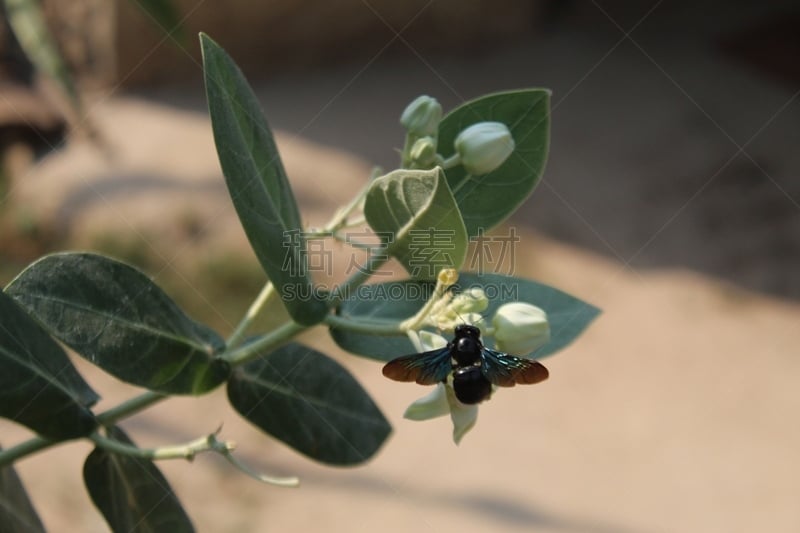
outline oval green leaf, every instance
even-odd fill
[[[152,461],[108,452],[100,448],[95,448],[86,459],[83,470],[84,483],[95,506],[99,509],[113,532],[117,533],[142,532],[192,532],[194,529],[190,520],[164,476]],[[121,429],[115,427],[109,430],[109,437],[129,445],[134,444]]]
[[[374,180],[365,198],[364,215],[370,226],[382,240],[389,254],[397,259],[415,279],[433,279],[442,268],[460,268],[466,256],[468,239],[461,215],[441,169],[437,167],[431,170],[413,170],[401,169]]]
[[[224,349],[224,341],[212,330],[192,320],[156,285],[143,273],[126,264],[99,255],[87,253],[60,253],[44,257],[31,265],[12,281],[6,290],[57,338],[88,360],[121,380],[156,391],[171,394],[199,394],[209,391],[224,381],[229,373],[229,364],[214,356]]]
[[[461,212],[469,236],[474,237],[481,231],[487,231],[507,218],[528,198],[541,178],[546,163],[549,147],[550,109],[550,91],[545,89],[528,89],[491,94],[463,104],[446,115],[440,124],[438,145],[439,151],[446,159],[455,153],[454,140],[463,129],[477,122],[488,121],[500,122],[508,126],[515,142],[515,149],[505,162],[493,172],[479,176],[469,176],[460,165],[446,171],[448,183]]]
[[[482,314],[489,321],[501,304],[516,301],[528,302],[541,308],[547,313],[551,331],[551,340],[534,354],[537,359],[550,355],[564,348],[582,333],[600,312],[598,308],[555,288],[534,281],[497,274],[480,274],[461,273],[456,290],[480,287],[485,291],[489,299],[489,307]],[[356,320],[401,320],[413,315],[430,295],[432,286],[413,281],[379,283],[370,293],[376,296],[369,300],[345,300],[337,312],[341,317]],[[340,347],[352,353],[383,361],[415,352],[414,346],[404,337],[389,337],[359,333],[340,328],[331,328],[331,336]],[[485,343],[492,348],[493,342],[488,338]]]
[[[5,466],[0,469],[0,530],[5,533],[45,533],[45,529],[30,500],[21,481],[13,467]]]
[[[249,241],[262,267],[280,295],[289,313],[296,322],[306,325],[312,325],[322,320],[327,313],[327,305],[313,289],[307,262],[307,251],[299,211],[285,172],[271,131],[263,115],[258,101],[241,71],[227,53],[205,34],[200,34],[207,98],[216,148],[230,196]],[[297,298],[297,294],[310,295],[305,298]]]
[[[314,460],[329,464],[342,466],[363,463],[376,453],[391,431],[389,423],[367,393],[345,368],[332,359],[319,352],[297,343],[291,343],[280,348],[267,356],[249,363],[235,370],[227,386],[230,403],[243,417],[264,431]]]
[[[89,409],[99,398],[75,369],[63,349],[6,293],[0,291],[0,416],[13,420],[30,428],[48,439],[57,440],[76,438],[89,434],[96,426],[95,418]]]

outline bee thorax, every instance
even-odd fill
[[[468,337],[456,339],[452,351],[452,357],[456,361],[458,366],[468,366],[480,361],[482,346],[480,342],[475,339]]]

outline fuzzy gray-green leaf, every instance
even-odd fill
[[[465,259],[468,243],[468,239],[461,215],[441,169],[437,167],[431,170],[413,170],[401,169],[374,180],[366,196],[364,208],[364,214],[369,225],[382,239],[390,255],[396,258],[413,277],[423,279],[433,279],[442,268],[459,268]]]
[[[141,272],[126,264],[99,255],[87,253],[59,253],[44,257],[31,265],[12,281],[6,290],[12,296],[53,335],[85,358],[121,380],[159,392],[178,394],[200,394],[212,389],[226,379],[229,369],[227,363],[215,357],[224,347],[224,342],[214,331],[190,319],[163,291]]]

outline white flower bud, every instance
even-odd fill
[[[489,173],[496,169],[508,158],[515,148],[515,144],[511,133],[505,124],[497,122],[481,122],[472,125],[460,132],[454,142],[455,149],[460,158],[461,163],[468,173],[475,175],[481,175]]]
[[[520,356],[528,355],[549,341],[550,335],[550,329],[546,314],[542,309],[524,302],[513,302],[502,305],[495,314],[492,321],[497,349],[510,354]]]
[[[407,129],[409,134],[419,137],[430,136],[437,136],[439,123],[442,117],[442,108],[436,99],[425,95],[421,95],[409,104],[401,115],[400,122]]]
[[[435,163],[437,152],[437,145],[436,141],[433,137],[427,136],[418,139],[413,145],[409,154],[412,161],[419,167],[432,167]]]

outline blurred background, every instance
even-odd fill
[[[0,23],[0,282],[4,284],[33,259],[48,251],[81,248],[113,254],[147,271],[196,316],[227,334],[263,282],[222,182],[205,105],[197,32],[205,31],[234,57],[258,92],[308,224],[322,223],[365,182],[373,165],[395,168],[404,136],[397,117],[419,93],[436,97],[446,110],[488,92],[533,86],[553,89],[551,154],[545,174],[534,195],[496,234],[520,233],[512,267],[514,274],[549,282],[603,309],[604,313],[576,344],[548,362],[553,378],[537,388],[503,391],[482,407],[478,425],[456,449],[447,420],[421,424],[402,420],[403,408],[427,390],[383,381],[377,364],[345,355],[321,334],[306,340],[349,366],[393,422],[395,433],[379,456],[365,467],[348,470],[321,468],[244,425],[216,393],[198,400],[173,400],[131,420],[125,426],[145,446],[188,440],[225,423],[224,435],[240,442],[241,456],[264,469],[301,475],[302,489],[288,491],[257,485],[211,458],[163,466],[199,531],[488,531],[796,531],[800,528],[799,393],[800,361],[800,9],[794,2],[477,0],[311,2],[306,0],[248,1],[174,0],[175,28],[134,0],[43,0],[47,24],[80,91],[82,107],[71,106],[52,81],[35,72],[4,16]],[[55,532],[69,524],[83,531],[106,530],[80,487],[80,464],[89,447],[77,442],[20,463],[18,468],[45,523]],[[83,364],[81,369],[111,405],[135,392]],[[0,433],[4,447],[24,438],[24,431],[3,420]]]

